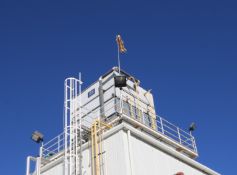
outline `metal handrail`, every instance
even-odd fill
[[[197,153],[196,143],[195,142],[195,138],[189,133],[181,129],[173,124],[169,122],[165,119],[157,115],[155,115],[156,117],[156,119],[155,119],[150,116],[150,120],[156,120],[152,122],[154,122],[156,123],[156,127],[154,129],[151,125],[152,121],[150,121],[149,126],[150,124],[151,129],[155,130],[155,131],[160,133],[168,137],[168,138],[173,140],[183,146]],[[128,109],[124,109],[121,111],[131,115],[128,117],[132,117],[139,122],[146,125],[144,118],[145,118],[144,114],[142,111],[142,116],[139,116],[139,118],[142,117],[142,120],[137,120],[137,118],[133,116],[137,116],[136,112],[135,114],[134,111],[135,110]],[[145,109],[143,108],[136,104],[136,107],[138,107],[138,109]],[[122,97],[122,104],[123,102],[124,101]],[[186,142],[189,141],[190,141],[190,143]],[[123,108],[123,103],[122,106]]]
[[[128,116],[145,125],[149,127],[155,131],[162,134],[170,139],[183,146],[197,153],[196,143],[195,142],[195,138],[189,133],[169,122],[165,119],[157,115],[156,114],[156,119],[148,115],[150,119],[147,119],[144,115],[144,109],[140,108],[138,104],[136,107],[142,111],[141,114],[137,114],[135,109],[135,114],[133,110],[124,108],[123,104],[124,100],[120,101],[118,97],[113,99],[118,99],[117,103],[114,102],[112,98],[104,107],[106,107],[106,105],[110,105],[112,101],[114,104],[106,110],[105,109],[104,114],[117,107],[118,112],[117,110],[116,112],[123,114],[127,113],[131,115],[129,116]],[[42,155],[43,157],[48,158],[51,154],[55,155],[56,154],[64,149],[64,133],[62,133],[57,136],[42,146]],[[84,122],[88,124],[92,124],[93,120],[89,122],[89,118],[94,119],[96,119],[100,113],[100,108],[86,112],[89,113],[87,116],[82,118],[82,122]],[[155,127],[151,125],[155,123]]]

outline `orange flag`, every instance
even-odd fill
[[[127,51],[125,47],[124,46],[123,40],[122,39],[120,35],[117,35],[116,38],[116,42],[117,42],[119,49],[120,54],[121,53],[125,53]]]

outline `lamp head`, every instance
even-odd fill
[[[43,136],[44,138],[43,134],[38,131],[34,131],[32,134],[31,138],[34,142],[38,143],[43,142]]]
[[[119,76],[115,76],[114,78],[115,82],[115,87],[119,87],[120,88],[128,86],[127,85],[127,80],[126,76],[120,75]]]
[[[196,129],[196,125],[193,121],[189,127],[189,131],[191,132],[195,130]]]

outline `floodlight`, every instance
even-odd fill
[[[196,125],[193,121],[189,127],[189,131],[191,132],[195,130],[196,129]]]
[[[126,80],[127,82],[127,80],[126,76],[116,76],[114,77],[115,83],[115,87],[119,87],[120,88],[128,86],[127,85]]]
[[[37,143],[43,142],[43,134],[38,131],[34,131],[32,134],[31,139]]]

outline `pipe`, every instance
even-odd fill
[[[105,119],[104,108],[104,97],[103,86],[102,77],[100,77],[99,80],[99,94],[100,108],[100,116],[103,118],[101,119]]]
[[[27,163],[26,168],[26,175],[30,175],[30,162],[32,161],[36,161],[37,163],[37,158],[30,156],[28,156],[27,158],[27,162],[26,165]]]

